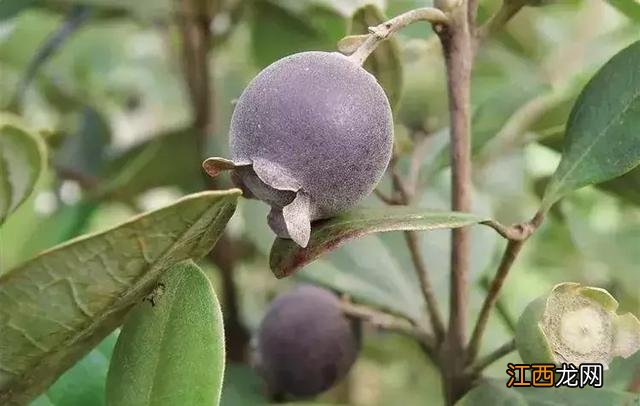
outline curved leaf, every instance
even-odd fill
[[[310,240],[306,248],[301,248],[291,240],[278,238],[274,242],[270,256],[270,266],[275,276],[279,278],[286,277],[326,253],[335,249],[349,240],[361,237],[372,233],[392,231],[411,230],[425,230],[462,227],[482,222],[487,219],[470,213],[448,212],[430,212],[423,209],[400,207],[387,207],[374,209],[362,209],[342,214],[329,220],[317,222],[313,226]]]
[[[205,274],[190,260],[173,267],[159,279],[156,289],[141,303],[134,308],[124,324],[112,356],[107,379],[107,404],[124,406],[163,405],[219,405],[224,368],[224,333],[221,309],[212,286]]]
[[[7,115],[0,115],[0,225],[4,222],[5,218],[19,206],[31,193],[45,164],[45,149],[43,141],[24,127],[17,118]]]
[[[391,106],[394,110],[401,96],[402,84],[402,64],[399,46],[396,38],[390,38],[379,45],[366,61],[363,67],[375,76],[384,90],[389,100]],[[384,13],[376,5],[366,5],[355,12],[352,21],[351,34],[366,34],[368,31],[368,27],[378,25],[386,20]]]
[[[547,188],[543,200],[543,206],[545,210],[567,193],[584,186],[609,180],[624,174],[640,164],[640,96],[640,40],[615,55],[589,82],[576,102],[568,121],[562,159]]]
[[[148,293],[164,270],[185,259],[202,257],[212,248],[234,211],[240,191],[234,189],[226,191],[205,192],[188,196],[172,205],[140,216],[107,231],[78,238],[44,252],[30,261],[0,277],[0,388],[0,404],[24,403],[36,396],[122,322],[123,318],[132,305]]]

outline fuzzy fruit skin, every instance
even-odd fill
[[[261,324],[257,338],[257,348],[258,368],[263,376],[271,393],[277,395],[287,394],[300,398],[312,397],[328,389],[345,376],[357,358],[360,346],[359,332],[355,324],[344,315],[339,306],[339,300],[332,292],[311,285],[303,285],[277,298],[272,304]]]
[[[310,220],[329,217],[355,205],[370,193],[381,179],[391,157],[393,129],[391,110],[384,91],[373,76],[341,54],[315,51],[295,54],[284,58],[265,68],[246,88],[235,107],[230,128],[230,144],[231,158],[235,163],[248,165],[258,159],[276,168],[272,172],[288,174],[289,181],[281,181],[279,185],[274,185],[254,166],[257,175],[270,186],[280,190],[302,191],[310,196]]]

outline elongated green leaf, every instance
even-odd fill
[[[148,293],[164,270],[185,259],[202,257],[212,248],[233,213],[240,190],[233,189],[227,191],[205,192],[189,196],[168,207],[136,217],[119,226],[104,232],[81,237],[44,252],[21,266],[0,277],[0,388],[0,404],[24,403],[40,393],[63,372],[83,356],[98,342],[119,325],[130,307]]]
[[[402,207],[389,207],[374,209],[362,209],[342,214],[329,220],[318,222],[313,226],[310,240],[307,248],[301,248],[291,240],[276,238],[270,254],[270,262],[271,268],[276,277],[282,278],[287,276],[326,253],[335,249],[349,240],[361,237],[372,233],[381,232],[407,230],[425,230],[463,227],[481,222],[487,219],[469,213],[447,212],[431,212],[421,209]]]
[[[376,49],[369,57],[365,63],[364,68],[375,76],[385,91],[392,108],[396,107],[400,99],[402,87],[402,65],[399,46],[396,38],[391,38],[379,45]],[[368,5],[357,10],[352,19],[351,34],[364,34],[368,33],[368,27],[378,25],[386,20],[384,13],[376,5]]]
[[[615,55],[594,77],[587,85],[575,104],[568,122],[562,159],[547,188],[543,200],[543,208],[547,209],[565,194],[584,186],[609,180],[628,172],[640,163],[640,68],[640,40]]]
[[[107,404],[123,406],[214,405],[219,404],[224,370],[224,333],[221,309],[212,286],[205,274],[190,260],[173,267],[159,279],[155,289],[146,300],[135,307],[127,318],[117,342],[110,365],[107,381]]]
[[[456,405],[463,406],[490,405],[537,406],[571,406],[594,405],[620,405],[631,404],[638,395],[627,392],[608,390],[604,388],[537,388],[533,387],[511,388],[505,387],[508,377],[506,373],[503,381],[495,379],[486,379],[464,396]]]
[[[24,127],[17,117],[0,114],[0,223],[24,201],[32,191],[45,164],[45,149],[44,144],[38,136],[33,134]]]

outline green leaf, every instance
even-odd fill
[[[107,380],[107,403],[121,406],[166,405],[219,405],[224,369],[224,333],[221,309],[212,286],[205,274],[190,260],[172,267],[160,278],[153,292],[141,303],[134,308],[123,326],[112,357]]]
[[[154,287],[159,276],[172,265],[190,258],[197,259],[208,253],[217,240],[234,211],[240,190],[206,192],[188,196],[172,205],[140,216],[107,231],[78,238],[44,252],[21,266],[0,277],[0,386],[0,403],[23,403],[35,397],[121,323],[128,310]]]
[[[640,22],[640,4],[635,0],[607,0],[611,5],[624,14],[628,17],[636,22]]]
[[[392,247],[388,247],[378,235],[372,235],[367,237],[352,241],[349,245],[335,251],[329,258],[320,260],[310,264],[295,275],[298,278],[349,295],[354,301],[374,306],[418,322],[424,314],[425,304],[413,266],[403,266],[396,257],[400,255],[409,255],[405,246],[399,246],[397,254]]]
[[[347,20],[334,9],[318,4],[313,4],[303,9],[299,7],[292,8],[278,2],[267,0],[257,0],[252,3],[250,18],[252,47],[255,60],[260,67],[264,67],[285,56],[299,52],[311,50],[318,50],[333,51],[338,40],[346,34],[347,28]]]
[[[119,196],[132,197],[153,188],[165,186],[177,186],[187,193],[202,189],[203,174],[196,139],[196,133],[191,129],[181,129],[162,134],[134,147],[119,155],[107,164],[102,176],[105,184],[100,193],[115,194]]]
[[[105,405],[105,385],[109,363],[118,334],[114,332],[102,341],[99,345],[67,371],[42,395],[35,402],[45,400],[51,404],[59,406],[78,405],[85,405],[98,406]]]
[[[16,209],[31,193],[45,165],[45,158],[46,152],[44,144],[40,138],[25,128],[18,118],[0,113],[0,224],[2,224],[8,215]]]
[[[547,188],[543,200],[543,208],[548,209],[558,200],[571,191],[587,185],[607,181],[628,172],[640,163],[640,75],[640,40],[615,55],[594,77],[587,85],[575,104],[568,122],[562,159]]]
[[[91,107],[86,106],[77,114],[77,128],[65,139],[53,158],[53,163],[57,169],[63,173],[69,172],[89,178],[95,178],[99,173],[102,168],[107,148],[111,138],[111,132],[109,124],[103,115],[98,111]]]
[[[40,3],[40,0],[3,0],[0,4],[0,22],[7,19],[11,18],[17,15],[24,10],[29,8]]]
[[[276,277],[281,278],[288,276],[320,256],[337,248],[349,240],[362,237],[371,233],[407,230],[426,230],[462,227],[482,222],[487,219],[469,213],[447,212],[430,212],[423,209],[400,207],[389,207],[373,209],[361,209],[339,215],[331,219],[314,224],[308,246],[303,249],[291,240],[277,238],[272,247],[270,258],[271,268]]]
[[[616,405],[631,404],[638,395],[626,392],[608,390],[604,388],[537,388],[533,387],[511,388],[505,387],[508,377],[505,373],[505,380],[491,379],[486,379],[482,381],[462,398],[456,405],[461,406],[489,405],[540,406],[572,406],[595,405]]]
[[[268,404],[267,400],[263,391],[263,382],[257,374],[255,370],[246,364],[228,363],[225,367],[225,375],[220,404],[226,406],[239,406]]]
[[[399,45],[396,38],[391,38],[386,41],[382,42],[370,56],[364,64],[364,68],[375,76],[380,84],[383,88],[389,100],[391,107],[395,109],[400,99],[402,87],[402,64]],[[368,27],[377,25],[387,20],[384,14],[376,5],[368,5],[357,10],[352,19],[351,34],[364,34],[368,33]]]

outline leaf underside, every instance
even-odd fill
[[[23,404],[35,397],[121,323],[131,306],[147,294],[163,271],[175,264],[190,258],[197,259],[206,254],[214,245],[234,211],[240,191],[233,189],[227,191],[205,192],[188,196],[172,205],[140,216],[107,231],[78,238],[44,252],[21,266],[0,277],[0,388],[0,405]]]
[[[36,135],[32,134],[24,128],[12,117],[0,116],[0,224],[2,224],[8,215],[16,209],[31,193],[44,166],[45,149],[42,140]]]
[[[359,238],[372,233],[393,231],[412,230],[426,230],[448,228],[457,228],[479,223],[487,219],[473,214],[454,212],[427,211],[423,209],[400,207],[387,207],[372,209],[361,209],[342,214],[331,219],[317,222],[313,224],[310,240],[306,248],[302,248],[290,240],[277,238],[272,247],[270,257],[270,266],[275,276],[281,278],[291,275],[297,270],[324,254],[334,250],[349,240]]]

